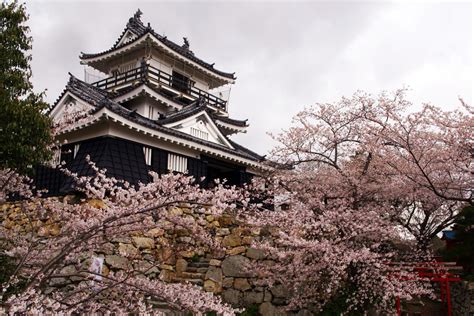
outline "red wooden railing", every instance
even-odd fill
[[[460,282],[461,278],[456,274],[450,272],[450,270],[458,270],[462,268],[451,262],[434,261],[432,262],[419,262],[409,263],[405,262],[393,263],[388,263],[390,272],[389,277],[405,281],[416,281],[437,282],[440,286],[440,297],[442,302],[446,304],[447,315],[452,316],[452,306],[450,288],[449,282]],[[401,306],[400,299],[397,296],[395,306],[398,316],[401,316]],[[408,271],[408,276],[406,276]]]

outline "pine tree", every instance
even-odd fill
[[[25,6],[15,1],[9,4],[3,2],[0,6],[0,126],[0,167],[14,169],[21,173],[31,173],[33,166],[49,159],[51,154],[48,146],[51,142],[50,128],[51,124],[50,120],[45,113],[49,105],[43,100],[44,93],[34,93],[31,81],[32,72],[30,67],[31,57],[29,53],[32,47],[32,38],[28,35],[29,27],[25,24],[28,19]]]

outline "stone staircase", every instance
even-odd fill
[[[205,277],[210,265],[210,259],[202,258],[197,261],[192,261],[188,262],[186,259],[181,259],[180,268],[177,269],[176,274],[172,281],[179,282],[186,282],[201,286],[205,285],[204,284]],[[153,304],[157,313],[167,316],[185,316],[190,315],[190,312],[176,311],[170,309],[166,302],[154,299],[149,302]]]
[[[183,271],[176,271],[178,272],[175,278],[176,281],[181,282],[185,281],[197,285],[202,286],[204,285],[205,275],[209,268],[210,264],[209,265],[210,259],[203,258],[199,258],[199,260],[195,261],[187,262],[186,266],[184,267]]]

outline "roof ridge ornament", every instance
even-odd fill
[[[136,12],[133,17],[133,19],[138,20],[140,21],[141,19],[141,15],[144,13],[138,8]]]
[[[184,42],[182,46],[181,47],[189,53],[193,55],[195,54],[190,50],[190,45],[189,41],[187,37],[183,37],[183,42]]]
[[[183,40],[184,44],[182,46],[183,48],[189,50],[190,46],[190,45],[189,41],[187,37],[183,37]]]
[[[143,24],[141,20],[141,15],[143,14],[141,10],[139,9],[137,9],[136,13],[130,18],[127,24],[127,28],[132,28]]]

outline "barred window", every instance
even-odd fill
[[[154,110],[153,106],[149,105],[148,108],[148,118],[153,119],[154,117]]]
[[[74,147],[73,155],[73,159],[75,158],[79,150],[80,146],[80,144],[75,144]]]
[[[193,127],[191,127],[190,132],[191,130],[191,135],[192,135],[199,138],[206,140],[208,140],[208,133],[200,130]]]
[[[187,158],[173,154],[169,153],[171,154],[168,154],[168,170],[173,171],[184,173],[188,173]]]
[[[147,165],[151,165],[152,159],[152,148],[148,147],[143,147],[144,154],[145,158],[145,162]]]
[[[53,155],[51,160],[51,164],[54,168],[55,167],[61,164],[61,148],[59,148],[53,151]]]

